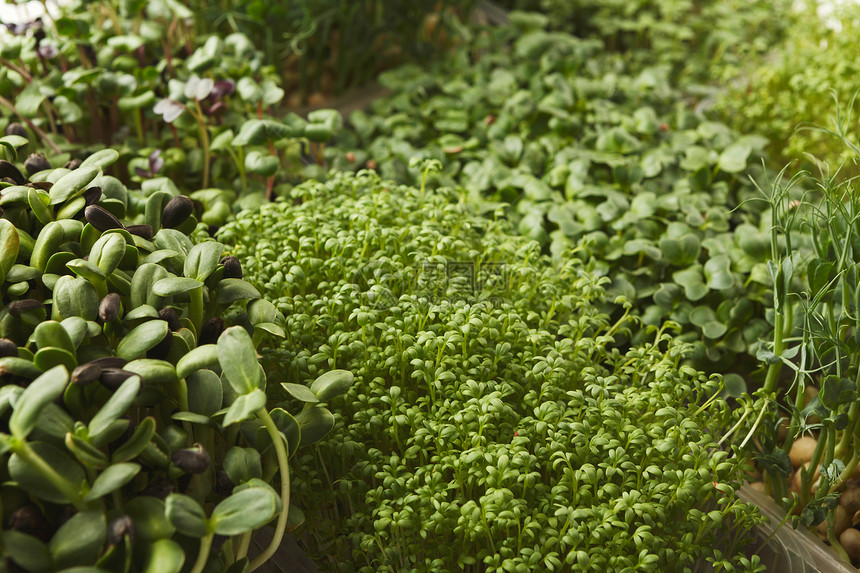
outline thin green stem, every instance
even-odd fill
[[[204,304],[203,299],[203,288],[202,285],[189,291],[190,301],[189,318],[194,325],[198,333],[200,333],[203,325]]]
[[[192,114],[197,122],[200,134],[204,157],[204,167],[202,184],[202,188],[205,189],[209,187],[209,181],[211,157],[209,137],[207,127],[205,123],[204,115],[198,100],[194,100],[196,112]]]
[[[0,105],[6,107],[10,110],[29,126],[37,135],[45,143],[51,148],[54,153],[58,155],[61,154],[61,150],[57,146],[47,135],[43,130],[33,123],[31,119],[22,115],[12,103],[4,97],[0,96]]]
[[[214,536],[214,532],[211,532],[201,539],[200,548],[197,559],[190,573],[201,573],[203,570],[208,560]]]
[[[246,557],[249,549],[250,543],[252,536],[252,531],[247,531],[241,535],[236,552],[236,561],[240,560]]]
[[[290,501],[290,484],[287,452],[285,446],[285,439],[264,407],[257,411],[257,414],[264,424],[273,442],[278,459],[281,481],[281,497],[283,509],[278,518],[273,538],[269,546],[249,564],[249,572],[255,570],[267,561],[275,552],[281,543],[286,527]]]
[[[138,139],[139,146],[144,147],[146,146],[146,140],[143,128],[142,117],[142,110],[139,108],[132,110],[132,114]]]

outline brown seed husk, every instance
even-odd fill
[[[121,296],[116,293],[110,293],[101,300],[98,313],[100,320],[104,323],[112,322],[118,318],[122,309]]]
[[[11,302],[8,306],[8,310],[11,315],[15,317],[20,317],[23,313],[43,308],[44,308],[43,302],[33,299],[24,299]]]
[[[8,161],[0,160],[0,177],[7,177],[13,180],[17,185],[24,185],[28,180],[15,165]]]
[[[191,448],[174,450],[170,456],[171,461],[178,467],[185,472],[191,474],[198,474],[204,472],[211,464],[211,458],[198,442]]]
[[[180,225],[192,214],[193,206],[191,199],[186,196],[180,195],[174,197],[166,204],[162,213],[162,226],[169,228],[174,228]]]
[[[154,230],[152,226],[147,224],[141,224],[137,225],[131,225],[126,227],[126,229],[130,234],[135,235],[147,240],[151,240],[154,236]]]
[[[14,357],[18,356],[18,349],[17,344],[13,341],[7,338],[0,338],[0,357]]]
[[[112,213],[100,206],[96,205],[90,205],[85,208],[84,213],[86,219],[88,223],[98,230],[104,232],[113,229],[120,229],[124,228],[122,224]]]
[[[24,163],[25,170],[31,175],[38,172],[46,170],[51,168],[50,164],[43,154],[33,153],[27,159]]]
[[[90,384],[101,377],[102,371],[102,367],[95,362],[87,362],[76,367],[71,374],[71,380],[73,384],[84,385]]]

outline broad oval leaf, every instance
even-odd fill
[[[247,394],[260,387],[261,378],[259,365],[255,346],[251,338],[242,326],[233,326],[225,330],[217,340],[218,358],[222,371],[237,394]]]
[[[17,454],[13,454],[9,459],[8,466],[11,478],[16,481],[23,490],[36,497],[49,502],[60,504],[68,504],[72,502],[58,489],[35,468]],[[73,484],[81,484],[86,477],[83,469],[69,454],[50,444],[36,441],[29,444],[33,451],[57,472]]]
[[[241,279],[231,278],[227,278],[220,281],[216,290],[216,301],[220,304],[227,305],[240,300],[260,298],[260,293],[255,287],[248,282]]]
[[[301,446],[305,446],[317,442],[330,432],[334,425],[335,420],[333,414],[326,408],[319,406],[315,406],[299,413],[295,418],[301,429]]]
[[[320,401],[316,394],[306,386],[300,384],[288,383],[281,383],[282,387],[293,397],[303,402],[316,403]]]
[[[102,511],[83,511],[76,514],[60,527],[51,539],[49,546],[52,557],[58,570],[78,566],[92,565],[100,554],[107,535],[107,524],[105,516]]]
[[[139,357],[162,341],[169,332],[169,328],[168,323],[164,320],[149,320],[136,327],[123,337],[117,346],[116,354],[120,357],[130,361]]]
[[[84,498],[85,502],[96,500],[118,489],[127,483],[140,472],[141,466],[134,463],[118,463],[112,465],[103,471],[95,480],[90,490]]]
[[[88,328],[87,321],[79,317],[71,317],[63,320],[60,324],[66,331],[72,343],[74,351],[88,335]]]
[[[223,400],[223,388],[221,384],[220,377],[213,371],[206,369],[199,369],[187,378],[188,397],[189,409],[193,412],[206,416],[210,416],[221,409]],[[216,350],[216,346],[212,345]]]
[[[61,348],[70,352],[74,353],[76,348],[68,332],[60,322],[50,320],[40,323],[33,332],[33,339],[36,343],[37,348],[56,347]]]
[[[69,371],[73,371],[77,366],[77,362],[74,354],[64,349],[52,347],[47,347],[37,351],[33,358],[33,364],[42,371],[47,371],[58,366],[63,366]]]
[[[178,379],[175,368],[171,363],[164,360],[143,358],[131,361],[124,366],[123,370],[137,374],[141,377],[144,385],[165,386],[169,386],[175,384]]]
[[[53,304],[56,311],[61,319],[77,316],[89,321],[96,321],[98,314],[99,298],[93,285],[85,279],[66,275],[59,278],[54,286]]]
[[[152,292],[161,297],[169,297],[188,292],[195,289],[203,286],[203,283],[193,278],[181,277],[170,277],[161,279],[152,285]]]
[[[239,446],[234,446],[228,450],[224,459],[223,466],[225,471],[233,484],[238,485],[243,483],[253,478],[262,478],[262,465],[260,452],[254,448],[243,448]]]
[[[80,167],[60,177],[53,185],[50,190],[50,205],[54,205],[62,203],[85,191],[87,186],[98,176],[101,170],[99,166],[92,166],[90,167]]]
[[[41,230],[35,240],[30,257],[30,265],[44,273],[49,259],[58,252],[60,244],[63,242],[64,236],[63,226],[58,222],[54,221],[45,225]],[[21,236],[19,232],[19,241]]]
[[[269,413],[276,425],[287,441],[288,453],[288,457],[292,457],[297,450],[301,442],[301,429],[295,418],[288,412],[282,408],[274,408]]]
[[[138,376],[132,376],[127,379],[121,385],[93,417],[88,426],[89,435],[93,440],[100,434],[110,428],[112,423],[125,413],[131,405],[140,389],[141,381]]]
[[[213,524],[215,533],[223,535],[237,535],[260,527],[272,519],[277,514],[277,495],[269,488],[248,488],[240,491],[230,496],[215,507],[210,518]]]
[[[223,426],[226,427],[232,424],[246,420],[253,416],[255,412],[266,405],[266,396],[264,392],[258,388],[249,393],[237,396],[235,400],[226,413],[223,422]]]
[[[253,150],[246,155],[245,160],[245,167],[247,171],[253,173],[266,177],[274,175],[278,170],[280,166],[279,158],[262,152],[258,150]]]
[[[150,496],[138,496],[124,503],[124,511],[135,523],[138,539],[149,542],[170,538],[176,530],[167,519],[165,509],[165,503],[160,499]]]
[[[119,152],[110,148],[103,149],[94,153],[81,162],[79,168],[96,167],[100,168],[108,166],[114,163],[119,157]]]
[[[15,402],[13,412],[9,422],[9,428],[11,433],[20,439],[25,439],[38,423],[40,414],[47,404],[61,396],[69,379],[68,371],[62,366],[57,366],[41,375],[28,386]]]
[[[47,545],[37,538],[22,532],[13,530],[5,530],[0,535],[0,539],[9,558],[21,567],[29,571],[49,571],[53,569],[53,563]]]
[[[185,535],[198,538],[204,537],[207,533],[207,521],[205,513],[203,509],[195,499],[187,495],[174,493],[168,496],[165,501],[165,514],[169,522],[179,532]]]
[[[196,245],[188,252],[185,260],[183,273],[186,277],[194,279],[201,282],[205,281],[216,269],[219,263],[224,248],[223,244],[213,241],[207,241]]]
[[[178,378],[186,378],[198,370],[209,369],[219,366],[219,348],[214,344],[207,344],[195,348],[186,354],[177,362],[176,370]]]
[[[144,569],[144,573],[180,573],[185,560],[185,554],[181,546],[175,542],[169,539],[159,539],[152,544],[150,549],[149,556]]]
[[[96,264],[102,270],[106,276],[111,274],[115,270],[122,260],[126,253],[127,242],[123,235],[119,233],[112,232],[103,234],[96,242],[90,251],[89,258],[89,262]]]
[[[321,375],[310,385],[310,389],[320,401],[326,402],[336,396],[346,392],[350,387],[354,381],[354,377],[352,373],[346,370],[332,370]]]
[[[266,129],[262,121],[257,119],[251,119],[244,122],[235,138],[232,141],[232,145],[236,147],[241,147],[249,145],[257,145],[265,143],[267,139]],[[241,79],[237,85],[240,95],[242,94],[243,82]]]

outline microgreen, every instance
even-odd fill
[[[74,167],[42,170],[28,179],[12,162],[0,161],[0,170],[16,178],[3,182],[0,227],[0,280],[5,305],[0,311],[0,421],[0,461],[6,469],[3,502],[5,518],[0,547],[4,561],[26,570],[43,571],[80,567],[114,571],[145,570],[133,564],[149,559],[149,570],[179,573],[186,562],[191,572],[257,569],[271,558],[287,530],[302,524],[301,512],[291,502],[289,459],[299,448],[326,436],[332,415],[324,405],[349,388],[352,377],[347,371],[329,371],[308,387],[293,383],[292,402],[306,405],[294,418],[288,413],[286,401],[268,396],[266,376],[258,359],[257,349],[283,335],[282,316],[251,284],[241,279],[242,267],[198,225],[190,198],[174,192],[131,190],[106,172],[120,156],[109,148],[87,156]],[[253,532],[272,521],[273,537],[252,560],[247,554]]]
[[[353,111],[339,147],[329,150],[328,160],[335,169],[355,169],[372,164],[384,176],[429,191],[440,185],[459,186],[491,216],[501,206],[521,234],[537,241],[555,258],[571,255],[598,261],[594,269],[612,279],[611,292],[635,301],[646,324],[656,326],[666,319],[678,322],[696,339],[695,364],[708,370],[721,370],[723,364],[753,364],[754,346],[769,327],[759,316],[765,307],[767,219],[764,205],[746,200],[758,196],[750,180],[764,177],[760,158],[766,139],[737,133],[684,103],[691,96],[689,84],[676,81],[664,66],[644,66],[606,54],[600,42],[548,29],[557,21],[541,15],[515,13],[509,27],[479,31],[466,43],[426,71],[410,65],[386,72],[379,80],[395,93],[374,103],[370,112]],[[440,168],[429,171],[430,160]]]
[[[798,509],[792,518],[794,525],[812,526],[827,521],[826,534],[829,542],[847,561],[847,557],[834,531],[834,512],[841,493],[860,461],[857,439],[858,415],[857,389],[858,373],[856,328],[858,297],[854,240],[858,218],[856,178],[843,176],[824,162],[818,162],[821,170],[817,177],[801,172],[786,182],[782,177],[774,181],[765,196],[773,212],[772,234],[768,270],[772,286],[772,339],[762,344],[757,354],[766,372],[764,386],[744,402],[742,419],[747,417],[749,424],[741,445],[754,451],[768,475],[768,485],[782,505]],[[814,447],[806,462],[793,473],[788,454],[795,455],[793,446],[802,436],[815,436]],[[859,151],[842,128],[829,132],[854,152]],[[784,422],[782,436],[778,430]]]
[[[285,314],[284,340],[265,357],[291,399],[308,400],[289,380],[314,380],[309,390],[326,401],[330,385],[317,375],[326,368],[347,368],[357,377],[347,394],[347,406],[334,413],[332,437],[298,459],[302,471],[292,483],[306,503],[306,537],[313,552],[364,571],[671,570],[709,559],[747,571],[729,539],[724,559],[711,552],[719,528],[728,528],[730,519],[742,530],[754,522],[753,512],[732,497],[744,463],[714,449],[714,439],[733,416],[718,394],[722,383],[681,364],[689,347],[672,338],[668,329],[648,329],[648,340],[625,351],[616,345],[635,325],[628,313],[616,322],[599,310],[606,297],[602,280],[574,257],[556,266],[540,255],[538,244],[510,234],[508,223],[486,219],[458,193],[442,188],[430,193],[388,182],[365,170],[356,175],[335,174],[327,183],[304,183],[293,190],[292,200],[265,205],[258,212],[245,212],[219,231],[251,281]]]

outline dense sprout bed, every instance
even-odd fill
[[[626,348],[627,329],[636,323],[629,313],[613,324],[599,309],[606,297],[602,280],[575,259],[556,267],[540,254],[538,244],[510,234],[507,223],[481,217],[453,191],[430,193],[381,181],[375,174],[365,172],[297,186],[291,200],[265,206],[258,212],[247,212],[221,230],[218,238],[231,244],[250,279],[286,316],[285,343],[266,357],[274,374],[296,382],[312,379],[320,369],[346,368],[357,376],[344,404],[338,404],[333,437],[296,462],[304,468],[293,485],[308,517],[305,540],[330,570],[389,571],[504,570],[653,571],[680,570],[702,557],[743,568],[752,566],[729,550],[725,559],[714,549],[718,531],[731,532],[727,519],[749,525],[752,513],[731,495],[740,477],[740,462],[714,450],[715,436],[729,419],[727,405],[716,397],[722,384],[680,364],[687,346],[674,342],[664,329],[649,329],[649,342]]]
[[[518,233],[540,242],[545,250],[557,258],[574,256],[598,261],[596,268],[612,279],[612,290],[633,300],[648,325],[658,325],[667,318],[681,323],[696,347],[697,366],[718,371],[755,353],[758,338],[770,328],[761,316],[768,280],[765,263],[770,221],[754,181],[767,187],[761,152],[766,139],[738,133],[701,111],[705,101],[687,88],[671,82],[668,67],[637,68],[615,55],[604,54],[600,42],[548,30],[550,19],[539,14],[511,14],[511,27],[475,35],[472,41],[427,71],[405,66],[381,78],[395,93],[374,103],[371,111],[350,114],[349,129],[327,153],[334,168],[353,169],[370,161],[384,177],[418,185],[427,173],[409,162],[415,157],[439,160],[442,170],[428,178],[428,186],[462,187],[489,214],[503,204]]]

